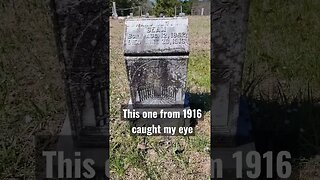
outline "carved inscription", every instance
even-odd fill
[[[185,102],[183,100],[184,96],[186,80],[187,64],[187,60],[188,56],[175,56],[159,57],[153,56],[155,57],[126,57],[126,61],[130,84],[131,90],[132,99],[133,103],[138,104],[151,104],[156,102],[158,104],[182,104]]]
[[[188,18],[167,19],[163,18],[161,19],[153,19],[152,21],[148,19],[130,20],[126,21],[125,37],[124,42],[125,49],[125,53],[182,53],[188,53]]]
[[[140,35],[132,34],[128,34],[128,38],[127,42],[129,46],[133,46],[142,44],[142,42],[146,44],[147,45],[156,45],[160,43],[164,45],[177,45],[175,44],[182,45],[187,44],[187,33],[183,32],[175,33],[177,32],[171,33],[169,33],[165,30],[161,30],[154,32],[148,30],[147,32],[148,32],[142,39]]]

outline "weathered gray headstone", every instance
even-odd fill
[[[242,152],[244,157],[251,151],[255,150],[254,144],[250,135],[250,122],[245,101],[241,100],[241,87],[242,71],[245,55],[246,35],[248,22],[249,8],[249,0],[213,0],[211,7],[211,17],[212,47],[211,55],[212,61],[212,94],[213,98],[211,116],[211,137],[212,141],[211,160],[213,163],[217,158],[223,161],[223,179],[236,179],[235,172],[239,167],[233,156],[238,151]],[[216,172],[212,162],[211,173],[211,178],[216,178]],[[243,170],[247,169],[245,160],[239,163],[242,163]]]
[[[187,64],[189,51],[188,32],[188,18],[147,18],[145,19],[126,19],[125,26],[124,51],[130,85],[131,98],[133,104],[168,104],[179,104],[183,105],[185,102],[185,90],[187,74]]]
[[[117,19],[118,17],[116,7],[116,2],[113,2],[112,11],[112,15],[113,19]]]
[[[61,0],[52,0],[52,7],[54,14],[55,29],[60,62],[64,63],[64,74],[66,89],[65,87],[68,109],[72,132],[78,145],[105,145],[106,141],[100,138],[106,136],[108,131],[107,125],[108,107],[108,64],[109,50],[108,31],[109,23],[108,4],[105,0],[91,1]],[[97,135],[97,138],[92,137]]]
[[[179,17],[184,17],[185,15],[185,13],[179,13]]]
[[[244,62],[245,52],[245,45],[247,26],[249,7],[249,1],[247,0],[240,1],[230,0],[214,0],[212,6],[212,46],[213,50],[212,57],[212,68],[213,66],[212,75],[212,92],[213,96],[212,123],[213,126],[212,131],[215,143],[220,143],[234,145],[236,142],[236,136],[238,131],[237,126],[238,128],[239,109],[241,88],[242,70]]]
[[[95,159],[94,169],[101,172],[97,173],[96,178],[105,179],[106,163],[109,154],[107,149],[109,144],[108,137],[108,100],[109,96],[108,89],[109,69],[108,71],[109,45],[109,12],[108,1],[103,0],[89,1],[67,0],[51,0],[51,5],[59,57],[60,61],[64,64],[64,69],[63,76],[65,80],[65,88],[68,112],[59,140],[57,144],[57,148],[67,154],[73,154],[76,152],[83,152],[82,158],[86,158]]]

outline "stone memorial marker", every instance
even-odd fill
[[[242,70],[244,62],[247,25],[249,8],[249,0],[240,1],[230,0],[226,1],[220,0],[215,0],[212,4],[212,50],[212,85],[213,100],[212,119],[212,130],[214,141],[217,146],[219,143],[232,146],[237,145],[236,138],[239,129],[238,128],[240,124],[238,123],[239,117]]]
[[[117,19],[118,17],[116,7],[116,2],[113,2],[112,11],[112,15],[113,19]]]
[[[97,172],[96,178],[104,179],[107,170],[106,161],[108,158],[108,106],[109,90],[108,86],[109,74],[108,66],[109,50],[109,12],[108,1],[103,0],[89,1],[67,0],[51,0],[51,6],[56,37],[59,59],[64,66],[63,75],[65,82],[65,87],[68,115],[64,123],[56,149],[63,151],[66,157],[74,158],[74,152],[81,152],[83,159],[88,158],[94,160],[94,164],[95,170],[100,170]]]
[[[211,55],[212,61],[212,88],[211,92],[213,97],[212,101],[211,122],[211,147],[212,149],[211,154],[212,162],[216,159],[222,159],[224,167],[224,173],[223,178],[229,178],[234,179],[235,176],[236,164],[233,154],[240,150],[245,158],[247,152],[255,150],[253,140],[250,133],[251,129],[249,118],[245,101],[240,99],[241,91],[242,70],[245,56],[246,35],[248,22],[249,10],[249,0],[237,1],[239,0],[213,0],[211,6],[211,17],[212,47]],[[216,178],[214,168],[212,163],[211,173],[211,178]],[[243,165],[243,170],[247,169],[246,165]]]
[[[150,110],[156,112],[164,108],[168,111],[179,111],[181,115],[184,108],[189,108],[188,99],[186,93],[187,66],[189,55],[188,28],[188,19],[185,17],[179,17],[177,18],[153,18],[127,19],[125,23],[124,46],[124,52],[130,88],[131,99],[129,103],[130,106],[141,112],[146,110],[143,108],[158,107]],[[148,118],[147,122],[142,119],[136,119],[135,126],[158,124],[164,126],[174,126],[178,127],[190,125],[189,119],[178,118],[164,121],[156,118],[151,121]]]
[[[68,110],[72,133],[77,143],[85,145],[102,145],[106,144],[105,140],[90,138],[95,135],[107,136],[108,94],[108,59],[109,55],[108,34],[109,20],[108,7],[106,1],[100,0],[93,2],[69,0],[52,0],[52,7],[54,14],[53,18],[55,24],[56,40],[58,48],[60,61],[64,64],[65,91],[67,100]]]
[[[133,105],[153,104],[160,105],[185,105],[185,90],[187,75],[187,65],[189,52],[188,31],[188,18],[145,18],[143,19],[127,19],[125,23],[124,48],[124,52],[130,86],[131,100]]]

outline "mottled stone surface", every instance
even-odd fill
[[[68,110],[72,132],[78,142],[96,142],[97,144],[106,145],[106,140],[97,139],[90,137],[97,135],[107,135],[108,115],[108,81],[109,77],[108,72],[109,44],[108,38],[109,22],[109,12],[108,1],[100,0],[93,1],[73,0],[51,0],[51,6],[53,14],[54,25],[58,50],[59,58],[64,65],[64,69],[63,76],[65,80],[65,88]]]
[[[168,105],[177,104],[184,105],[185,101],[185,89],[187,77],[187,66],[189,50],[188,33],[188,18],[147,18],[145,19],[129,19],[124,23],[126,24],[124,38],[124,51],[130,87],[131,101],[134,105],[160,105],[158,104]]]
[[[239,108],[243,63],[244,65],[247,26],[249,9],[249,0],[237,1],[239,0],[213,0],[211,9],[212,11],[211,20],[212,40],[212,48],[213,50],[211,55],[212,61],[211,60],[212,72],[212,95],[213,99],[212,104],[212,114],[211,112],[212,120],[212,139],[215,144],[235,144],[235,137],[237,133],[238,120],[239,116]]]
[[[187,62],[188,56],[149,56],[145,57],[127,57],[125,58],[127,66],[132,98],[132,102],[135,104],[184,104],[185,88],[187,76]]]
[[[124,52],[126,55],[135,54],[162,54],[166,53],[173,54],[186,54],[189,52],[188,31],[188,19],[184,17],[179,17],[177,18],[155,18],[133,19],[127,19],[125,23],[124,48]]]

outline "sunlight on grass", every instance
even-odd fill
[[[206,92],[210,92],[210,61],[209,52],[207,53],[201,53],[194,55],[193,53],[190,57],[188,65],[188,86],[191,90],[196,89],[201,89],[200,91]]]

